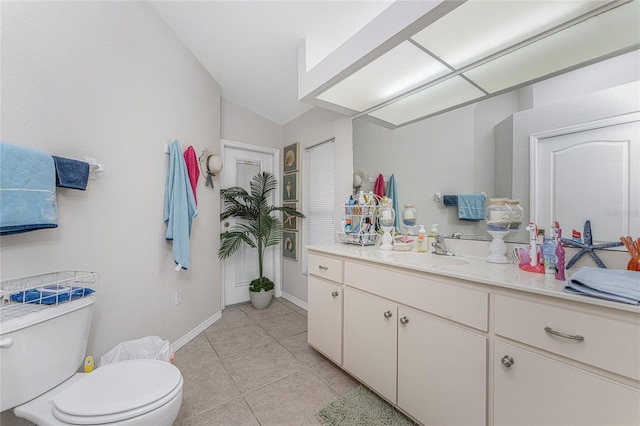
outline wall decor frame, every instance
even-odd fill
[[[298,217],[286,213],[288,212],[283,212],[283,229],[286,231],[298,231]],[[293,203],[283,203],[283,207],[288,207],[298,211],[298,203],[297,202]]]
[[[298,259],[298,233],[294,231],[295,232],[283,232],[283,248],[282,253],[284,258],[297,261]]]
[[[283,201],[286,202],[298,201],[298,174],[296,171],[295,173],[291,173],[283,175]]]
[[[283,166],[284,174],[299,171],[299,167],[300,161],[299,162],[300,153],[299,142],[284,147],[283,152],[284,161]]]

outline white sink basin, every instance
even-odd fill
[[[420,253],[412,251],[403,252],[395,251],[389,253],[389,256],[392,260],[403,263],[408,263],[416,265],[437,267],[438,266],[448,266],[469,264],[469,262],[463,258],[455,256],[433,255],[435,254]]]
[[[426,254],[424,263],[431,265],[461,265],[468,264],[469,262],[460,257],[428,254]]]

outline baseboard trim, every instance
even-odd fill
[[[187,344],[215,322],[221,318],[223,312],[219,311],[198,325],[190,331],[181,337],[171,344],[171,348],[173,352],[178,350]]]
[[[308,310],[308,303],[291,295],[291,294],[284,292],[282,292],[282,297],[292,303],[296,305],[305,310]]]

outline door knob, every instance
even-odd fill
[[[334,297],[335,297],[339,296],[339,292],[337,291],[333,291],[331,295]]]
[[[404,325],[408,323],[409,323],[409,318],[405,316],[401,318],[400,319],[400,323]]]
[[[391,311],[388,311],[384,312],[384,318],[386,318],[387,319],[392,317],[392,313]]]
[[[501,362],[504,366],[508,368],[512,366],[515,362],[513,358],[508,355],[506,355],[502,357]]]

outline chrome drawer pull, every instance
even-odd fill
[[[409,323],[409,318],[405,316],[401,318],[400,319],[400,323],[404,325]]]
[[[387,319],[392,317],[392,313],[391,311],[388,311],[384,312],[384,318],[386,318]]]
[[[580,341],[584,341],[584,337],[580,335],[572,335],[560,332],[554,330],[550,327],[545,327],[544,330],[548,333],[564,338],[572,340]]]
[[[319,265],[318,268],[325,271],[329,269],[328,266],[325,266]]]
[[[338,297],[339,296],[339,292],[337,291],[333,291],[331,295],[334,297]]]
[[[515,362],[514,360],[511,356],[507,355],[506,355],[502,357],[501,362],[504,366],[508,368],[512,366]]]

